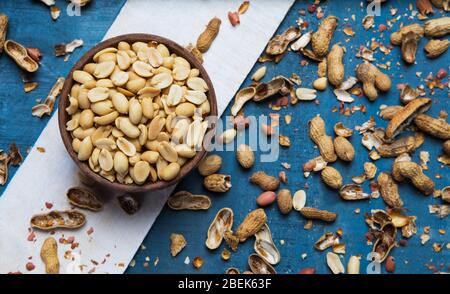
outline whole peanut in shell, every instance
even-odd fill
[[[333,45],[331,50],[327,57],[328,71],[328,81],[337,88],[344,81],[345,71],[343,61],[344,51],[342,47],[337,44]]]
[[[433,181],[427,176],[423,172],[421,167],[417,163],[408,161],[404,161],[402,162],[398,162],[398,170],[402,177],[409,179],[414,186],[427,196],[433,193],[435,185]]]
[[[363,83],[363,91],[365,95],[370,101],[374,101],[378,96],[378,90],[385,92],[390,90],[392,83],[389,77],[385,74],[380,71],[375,65],[368,63],[363,63],[358,65],[356,69],[357,78]]]
[[[202,53],[205,53],[210,47],[212,43],[218,34],[220,29],[221,21],[219,18],[215,17],[216,18],[211,19],[208,24],[204,31],[200,34],[197,40],[196,46],[198,50]]]
[[[339,136],[334,139],[334,145],[335,151],[337,155],[341,160],[346,161],[351,161],[354,159],[355,155],[355,150],[353,146],[350,142],[349,140],[344,137],[340,136]]]
[[[380,192],[381,195],[383,199],[390,207],[395,208],[400,208],[403,206],[403,202],[400,198],[397,185],[389,174],[383,172],[381,173],[380,173],[377,180]]]
[[[322,180],[323,180],[325,184],[334,189],[339,189],[343,184],[343,180],[341,175],[338,170],[330,166],[327,166],[322,170],[321,174]]]
[[[40,255],[45,265],[47,275],[48,274],[59,274],[59,268],[60,266],[58,258],[57,249],[57,244],[56,240],[52,237],[48,237],[50,238],[45,239],[41,249]]]
[[[267,191],[272,191],[277,190],[280,184],[280,182],[278,178],[268,175],[264,172],[262,171],[258,171],[260,172],[255,172],[250,178],[250,182],[259,186],[262,190]]]
[[[332,162],[336,161],[337,157],[335,151],[332,138],[326,134],[325,123],[323,119],[319,116],[315,116],[309,123],[310,129],[309,133],[310,137],[316,145],[317,145],[324,160],[328,162]]]
[[[293,206],[293,201],[291,193],[288,189],[283,189],[279,191],[277,197],[277,201],[278,207],[281,213],[286,215],[287,214],[292,210]]]
[[[328,54],[329,46],[334,33],[337,26],[338,19],[334,16],[329,16],[323,20],[323,21],[320,25],[317,31],[313,34],[311,39],[313,51],[318,58],[323,57]]]
[[[450,139],[450,125],[443,119],[439,119],[423,114],[418,114],[414,120],[414,124],[422,131],[437,138],[443,139],[447,140]]]

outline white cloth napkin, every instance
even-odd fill
[[[250,8],[241,18],[241,24],[232,28],[227,18],[228,11],[236,11],[242,1],[170,0],[128,0],[106,35],[104,39],[127,33],[149,33],[163,36],[183,45],[196,41],[197,37],[211,18],[217,15],[222,21],[220,32],[210,49],[204,56],[204,65],[213,82],[218,102],[219,113],[223,112],[289,9],[294,0],[273,1],[267,0],[251,1]],[[63,210],[70,208],[65,196],[67,189],[79,184],[76,167],[64,149],[58,130],[57,116],[53,115],[48,124],[41,134],[32,150],[8,186],[0,200],[0,273],[15,271],[28,272],[25,268],[26,262],[31,262],[36,266],[32,273],[44,273],[44,266],[40,260],[39,253],[42,243],[49,233],[36,231],[34,241],[28,241],[30,217],[34,214],[48,211],[45,202],[53,203],[53,209]],[[59,244],[58,252],[61,263],[61,273],[93,272],[100,273],[122,273],[126,268],[163,207],[174,187],[162,191],[149,193],[138,213],[132,216],[125,214],[118,205],[116,197],[104,197],[105,205],[103,211],[97,213],[85,212],[88,220],[84,227],[75,231],[57,231],[53,236],[58,240],[62,237],[80,244],[72,250],[70,245]],[[38,152],[36,147],[45,147],[45,153]],[[71,250],[71,254],[64,255],[67,250]]]

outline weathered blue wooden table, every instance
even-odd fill
[[[280,132],[291,137],[292,147],[281,150],[280,159],[272,163],[256,163],[252,171],[263,170],[270,174],[276,175],[284,169],[290,182],[282,186],[295,191],[309,185],[307,205],[338,212],[338,220],[332,225],[315,222],[311,231],[303,230],[305,220],[295,210],[287,216],[281,215],[275,205],[266,209],[269,224],[275,241],[282,255],[282,260],[276,268],[279,273],[295,273],[306,267],[315,267],[318,273],[329,273],[325,260],[325,253],[314,250],[313,244],[323,233],[341,228],[344,233],[341,241],[347,245],[343,261],[346,266],[349,255],[362,255],[361,272],[365,274],[368,263],[366,256],[371,250],[371,246],[366,245],[364,214],[372,209],[386,208],[381,198],[363,202],[343,202],[335,191],[325,187],[317,173],[305,179],[302,173],[303,163],[319,154],[306,133],[307,121],[318,113],[326,119],[329,133],[336,122],[340,121],[352,128],[375,116],[378,125],[385,127],[387,123],[376,117],[380,104],[398,104],[399,94],[395,87],[397,83],[424,84],[423,78],[430,72],[435,73],[441,68],[448,70],[449,52],[435,60],[426,59],[422,50],[427,40],[422,40],[418,52],[416,65],[406,66],[400,59],[400,49],[394,46],[391,54],[385,55],[377,51],[375,57],[378,63],[392,62],[391,69],[387,71],[392,77],[394,88],[371,104],[364,98],[356,98],[355,105],[367,104],[367,113],[358,112],[348,117],[332,111],[332,107],[339,106],[330,88],[319,95],[320,104],[302,103],[277,111],[281,116]],[[74,62],[90,47],[100,40],[125,1],[105,1],[95,0],[92,6],[82,10],[82,17],[68,17],[64,12],[58,21],[51,22],[47,8],[36,1],[1,1],[0,11],[9,14],[11,23],[9,37],[31,47],[39,47],[44,55],[41,69],[35,79],[41,84],[38,89],[30,94],[23,93],[19,70],[4,53],[0,58],[0,148],[6,149],[10,141],[16,141],[23,151],[33,144],[48,120],[32,117],[30,111],[37,98],[44,98],[56,77],[67,73]],[[236,226],[256,205],[255,199],[260,193],[260,189],[247,182],[251,172],[242,170],[236,161],[234,152],[218,152],[223,159],[222,173],[231,174],[233,189],[220,196],[203,190],[201,177],[196,171],[180,184],[177,189],[211,195],[213,203],[211,209],[205,212],[171,211],[168,207],[164,209],[136,255],[127,273],[223,273],[226,268],[233,266],[243,270],[247,270],[247,256],[253,252],[253,241],[249,240],[240,246],[227,263],[220,258],[221,248],[213,252],[207,250],[204,244],[208,227],[218,210],[223,207],[229,207],[234,210]],[[425,197],[408,184],[400,184],[400,191],[409,215],[417,216],[418,233],[409,240],[407,246],[395,248],[391,253],[397,264],[396,273],[431,273],[427,265],[433,265],[439,270],[448,271],[450,253],[445,247],[449,243],[448,232],[440,234],[438,229],[449,230],[448,220],[429,214],[428,205],[441,203],[441,199],[435,199],[431,196]],[[347,75],[354,75],[354,67],[363,60],[354,57],[359,47],[366,44],[373,38],[388,46],[390,33],[399,27],[400,21],[382,35],[377,30],[378,26],[393,18],[389,12],[389,6],[396,7],[403,23],[408,21],[404,14],[411,15],[408,1],[392,1],[382,7],[380,16],[375,17],[375,28],[365,32],[360,22],[366,14],[359,1],[328,1],[322,5],[325,15],[334,14],[340,19],[339,30],[335,33],[334,42],[340,41],[347,49],[345,60]],[[316,76],[316,66],[300,66],[301,56],[289,52],[279,65],[269,64],[265,80],[280,74],[289,76],[294,72],[300,76],[305,87],[309,87]],[[441,152],[441,141],[427,136],[425,144],[419,149],[430,153],[429,169],[426,173],[436,181],[437,189],[449,185],[450,173],[436,159]],[[349,183],[352,176],[362,174],[362,163],[370,160],[367,152],[360,142],[360,136],[356,134],[351,139],[357,154],[355,161],[350,164],[338,162],[333,165],[343,173],[345,182]],[[85,46],[73,54],[67,63],[53,56],[53,47],[56,43],[69,42],[75,38],[83,38]],[[169,250],[169,235],[174,232],[181,233],[187,238],[188,246],[175,258],[171,258]],[[448,89],[436,91],[430,113],[436,117],[441,109],[449,111]],[[304,1],[298,1],[292,8],[277,32],[296,24],[299,9],[308,7]],[[275,111],[270,110],[267,103],[255,104],[250,102],[245,109],[246,114],[260,115]],[[187,256],[191,259],[200,255],[206,262],[199,271],[190,264],[183,264]],[[383,159],[376,162],[379,171],[389,171],[393,160]],[[427,226],[431,226],[430,241],[422,246],[419,237]],[[317,19],[309,13],[303,18],[309,22],[312,29],[316,29]],[[356,32],[354,37],[346,36],[341,30],[348,25]],[[433,250],[432,243],[442,244],[444,248],[438,253]],[[293,115],[289,126],[282,121],[285,114]],[[281,166],[282,161],[292,165],[288,171]],[[413,154],[414,161],[419,161],[419,150]],[[353,211],[358,208],[362,211],[358,215]],[[249,77],[243,85],[251,84]],[[369,190],[367,181],[363,189]],[[438,174],[442,175],[440,179],[434,178]],[[67,2],[59,1],[62,7]],[[416,72],[422,72],[421,79]],[[225,115],[230,113],[228,108]]]

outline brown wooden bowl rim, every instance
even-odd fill
[[[200,70],[200,75],[205,81],[209,88],[208,94],[211,110],[210,115],[217,116],[217,102],[213,85],[208,74],[202,64],[187,50],[175,42],[166,38],[157,35],[147,34],[125,34],[108,39],[98,44],[85,53],[73,66],[66,79],[60,95],[60,100],[58,104],[58,120],[59,128],[63,143],[70,156],[79,168],[83,174],[87,176],[88,178],[105,187],[127,193],[139,193],[166,188],[177,183],[191,172],[198,164],[202,158],[206,155],[206,151],[203,146],[201,151],[197,152],[196,156],[183,165],[177,177],[170,181],[158,181],[154,183],[147,183],[142,185],[132,184],[121,184],[117,182],[111,182],[98,174],[91,170],[87,163],[79,161],[76,153],[73,149],[71,144],[72,140],[69,131],[66,130],[66,124],[68,117],[65,109],[69,104],[69,95],[73,82],[73,72],[76,70],[82,70],[85,64],[89,63],[97,52],[106,48],[115,46],[122,41],[130,43],[139,41],[146,42],[155,41],[166,45],[171,52],[187,59],[192,66]],[[212,125],[209,130],[214,129],[215,125]]]

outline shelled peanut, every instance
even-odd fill
[[[117,46],[103,49],[94,56],[92,61],[79,70],[73,72],[74,84],[70,92],[69,105],[66,110],[70,117],[66,127],[73,139],[72,145],[80,161],[86,161],[92,170],[112,182],[116,181],[123,184],[142,184],[159,180],[170,181],[178,175],[182,166],[196,155],[208,126],[203,117],[211,112],[208,97],[208,85],[200,76],[199,70],[193,67],[186,59],[171,52],[164,44],[137,42],[131,44],[121,41]]]

